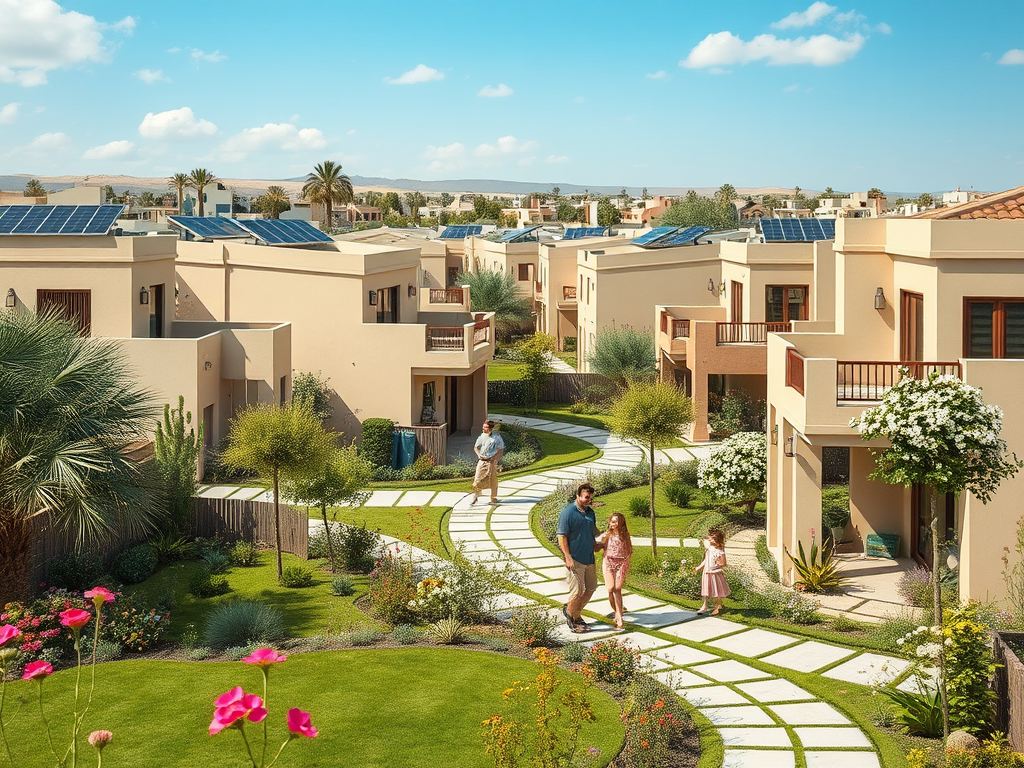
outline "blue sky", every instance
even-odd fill
[[[537,5],[307,2],[169,3],[69,0],[0,0],[0,173],[165,175],[203,165],[222,178],[288,178],[302,175],[325,157],[341,161],[349,174],[429,179],[488,178],[619,186],[791,186],[906,191],[962,188],[1005,189],[1021,184],[1024,174],[1024,2],[794,2],[556,2]]]

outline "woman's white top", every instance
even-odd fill
[[[490,435],[483,433],[478,437],[475,443],[475,447],[480,457],[486,460],[492,458],[497,454],[499,450],[503,451],[505,447],[502,437],[498,434],[492,432]]]

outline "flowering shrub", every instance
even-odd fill
[[[743,589],[743,601],[750,608],[764,611],[772,617],[803,625],[812,624],[818,621],[817,609],[821,606],[817,601],[776,583],[756,581],[752,575],[740,569],[739,574],[740,583]]]
[[[722,442],[708,458],[701,460],[698,466],[698,482],[700,488],[713,493],[717,496],[748,505],[749,511],[753,515],[755,504],[765,491],[767,480],[767,446],[765,434],[761,432],[741,432],[732,435]]]
[[[640,676],[631,684],[625,708],[626,735],[622,758],[627,768],[658,768],[665,764],[671,743],[680,734],[681,724],[673,710],[671,693],[651,678]]]
[[[553,639],[553,631],[560,622],[541,607],[534,606],[521,608],[513,613],[510,620],[510,627],[512,640],[527,647],[539,647],[552,645]]]
[[[597,679],[607,682],[623,684],[631,681],[638,672],[640,655],[639,651],[615,639],[597,642],[592,646],[586,663]]]
[[[369,577],[369,594],[371,602],[371,612],[373,616],[393,626],[410,622],[414,619],[415,611],[409,604],[415,602],[417,580],[411,562],[395,556],[387,550],[376,562],[375,566]]]
[[[134,596],[118,594],[117,605],[112,607],[105,621],[101,637],[115,641],[129,651],[142,652],[152,649],[159,643],[170,621],[169,611],[161,612],[154,608],[148,609],[139,606]]]
[[[417,612],[427,623],[433,623],[445,617],[448,599],[451,594],[451,587],[447,586],[442,578],[426,577],[416,584],[415,591],[416,597],[410,601],[409,608]]]

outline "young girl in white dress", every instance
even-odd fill
[[[731,593],[723,572],[727,564],[724,548],[724,533],[719,529],[712,527],[703,543],[706,550],[703,562],[694,568],[695,573],[702,569],[701,592],[704,601],[697,614],[702,615],[707,612],[709,598],[716,600],[716,606],[711,615],[719,615],[723,610],[723,599]]]

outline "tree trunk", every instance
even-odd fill
[[[656,522],[655,499],[655,467],[654,463],[655,455],[655,447],[652,440],[649,448],[650,470],[650,508],[653,557],[657,563],[657,543]]]
[[[943,720],[943,732],[944,738],[948,738],[950,732],[949,707],[946,684],[945,645],[941,631],[943,624],[943,612],[941,598],[941,587],[939,579],[940,559],[940,544],[938,530],[937,489],[933,488],[930,501],[931,511],[932,567],[931,581],[932,579],[934,608],[933,612],[934,626],[939,628],[940,633],[937,640],[940,646],[939,659],[940,672],[939,683],[939,689]]]
[[[30,594],[28,581],[30,549],[31,545],[27,520],[21,516],[9,510],[0,511],[0,541],[4,542],[0,550],[0,606],[12,601],[25,600]]]
[[[277,575],[279,582],[282,577],[282,552],[280,528],[279,499],[279,470],[275,468],[273,480],[275,526]]]
[[[330,229],[333,225],[333,202],[329,196],[325,201],[326,215],[326,221],[325,228]]]
[[[322,516],[325,529],[331,572],[336,572],[336,563],[332,539],[327,516],[327,507],[325,505],[321,507]]]

